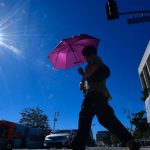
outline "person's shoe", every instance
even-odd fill
[[[139,143],[135,141],[129,141],[127,144],[127,145],[129,148],[129,150],[140,150],[140,143]]]

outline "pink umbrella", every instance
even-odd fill
[[[85,62],[85,58],[82,55],[82,51],[84,47],[91,45],[97,48],[99,41],[100,40],[96,38],[86,34],[82,34],[80,35],[74,36],[70,38],[62,40],[56,47],[49,55],[48,57],[51,62],[52,63],[54,68],[59,69],[67,69],[74,66],[78,65],[84,62]]]

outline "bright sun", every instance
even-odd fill
[[[4,34],[0,33],[0,43],[2,43],[3,39],[3,35]]]
[[[13,17],[21,10],[31,1],[29,0],[28,0],[25,2],[20,4],[19,2],[18,5],[17,9],[13,10],[15,9],[10,10],[6,16],[3,16],[3,18],[0,18],[0,47],[3,47],[20,56],[22,56],[21,50],[15,46],[14,47],[15,40],[14,42],[13,37],[23,36],[20,34],[23,33],[19,31],[13,32],[9,32],[7,31],[8,27],[10,29],[12,25],[17,24],[20,19],[18,19],[14,20]]]

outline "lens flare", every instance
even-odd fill
[[[3,40],[3,36],[1,32],[0,34],[0,42],[1,44]]]
[[[10,32],[11,26],[18,23],[21,19],[17,18],[17,19],[12,18],[22,9],[24,8],[27,3],[29,3],[30,0],[27,0],[26,2],[20,5],[18,5],[17,3],[16,8],[12,9],[7,15],[0,19],[0,46],[3,47],[4,47],[9,50],[15,54],[20,55],[18,56],[22,56],[22,51],[13,44],[16,42],[18,42],[14,40],[14,37],[17,37],[19,32],[19,36],[22,36],[19,31],[14,32]]]

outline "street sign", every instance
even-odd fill
[[[139,17],[127,19],[128,24],[133,24],[146,22],[150,22],[150,16],[142,16],[144,17]]]

